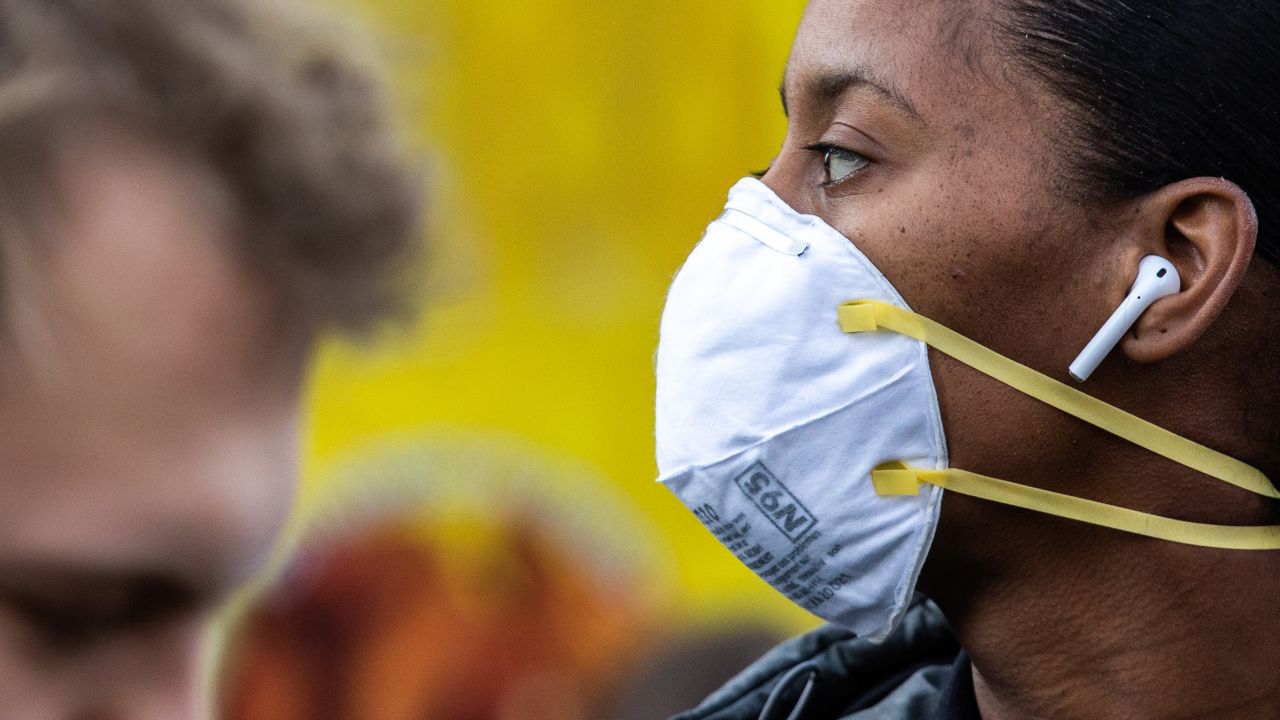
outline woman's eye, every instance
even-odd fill
[[[835,183],[847,178],[868,166],[870,161],[863,156],[855,152],[841,148],[828,146],[824,150],[822,159],[825,175],[825,180],[827,184]]]

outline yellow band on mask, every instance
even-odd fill
[[[899,307],[878,301],[860,300],[842,304],[838,310],[839,323],[844,332],[853,333],[885,329],[914,338],[947,355],[1019,391],[1148,450],[1227,483],[1270,498],[1280,498],[1280,492],[1261,471],[1247,464],[1185,438],[1113,406],[1008,358],[927,318]],[[1160,518],[1097,503],[1079,508],[1097,506],[1156,520],[1178,527],[1187,526],[1213,528],[1215,533],[1229,528],[1203,526]],[[1243,535],[1265,537],[1273,544],[1249,546],[1256,548],[1280,548],[1275,539],[1275,528],[1239,528]],[[953,474],[947,482],[960,482],[970,488],[972,479],[984,477],[956,470],[943,471],[963,475],[970,480],[959,481]],[[985,496],[932,482],[966,494]],[[1137,521],[1126,514],[1122,516],[1130,526]],[[1095,507],[1086,519],[1095,523]],[[1000,502],[1008,502],[1008,495],[1002,491]],[[1078,504],[1091,502],[1069,497]],[[1050,506],[1062,510],[1056,501]],[[1068,517],[1060,512],[1041,510]],[[1131,527],[1118,528],[1138,532]],[[1019,488],[1011,483],[992,480]]]
[[[1197,523],[1172,519],[997,479],[957,469],[931,470],[912,468],[900,463],[891,463],[872,470],[872,482],[879,495],[915,495],[922,484],[931,484],[949,491],[1064,518],[1168,541],[1205,547],[1240,550],[1280,550],[1280,526],[1228,526]]]

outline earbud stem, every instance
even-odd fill
[[[1082,382],[1087,380],[1123,337],[1145,308],[1131,295],[1117,308],[1098,332],[1089,342],[1069,368],[1069,373],[1074,380]]]
[[[1124,300],[1090,341],[1069,368],[1071,378],[1082,382],[1087,380],[1143,313],[1157,300],[1180,291],[1180,277],[1176,267],[1168,260],[1156,255],[1147,255],[1140,260],[1137,277]]]

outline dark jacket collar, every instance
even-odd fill
[[[972,708],[972,685],[967,662],[939,609],[919,595],[893,634],[879,645],[856,638],[846,630],[828,625],[780,645],[714,693],[698,707],[671,720],[836,720],[858,717],[858,713],[877,707],[876,717],[922,720],[921,708],[929,708],[930,716],[939,705],[963,704],[962,713]],[[962,720],[977,716],[972,713],[946,716]]]

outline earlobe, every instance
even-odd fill
[[[1138,320],[1121,344],[1122,351],[1132,360],[1142,363],[1158,362],[1183,352],[1194,344],[1216,320],[1244,277],[1252,259],[1257,235],[1256,211],[1247,194],[1235,184],[1220,178],[1193,178],[1165,186],[1145,197],[1141,203],[1139,233],[1147,236],[1135,244],[1130,272],[1135,272],[1141,255],[1154,253],[1169,259],[1176,267],[1181,277],[1181,290],[1154,303]]]

